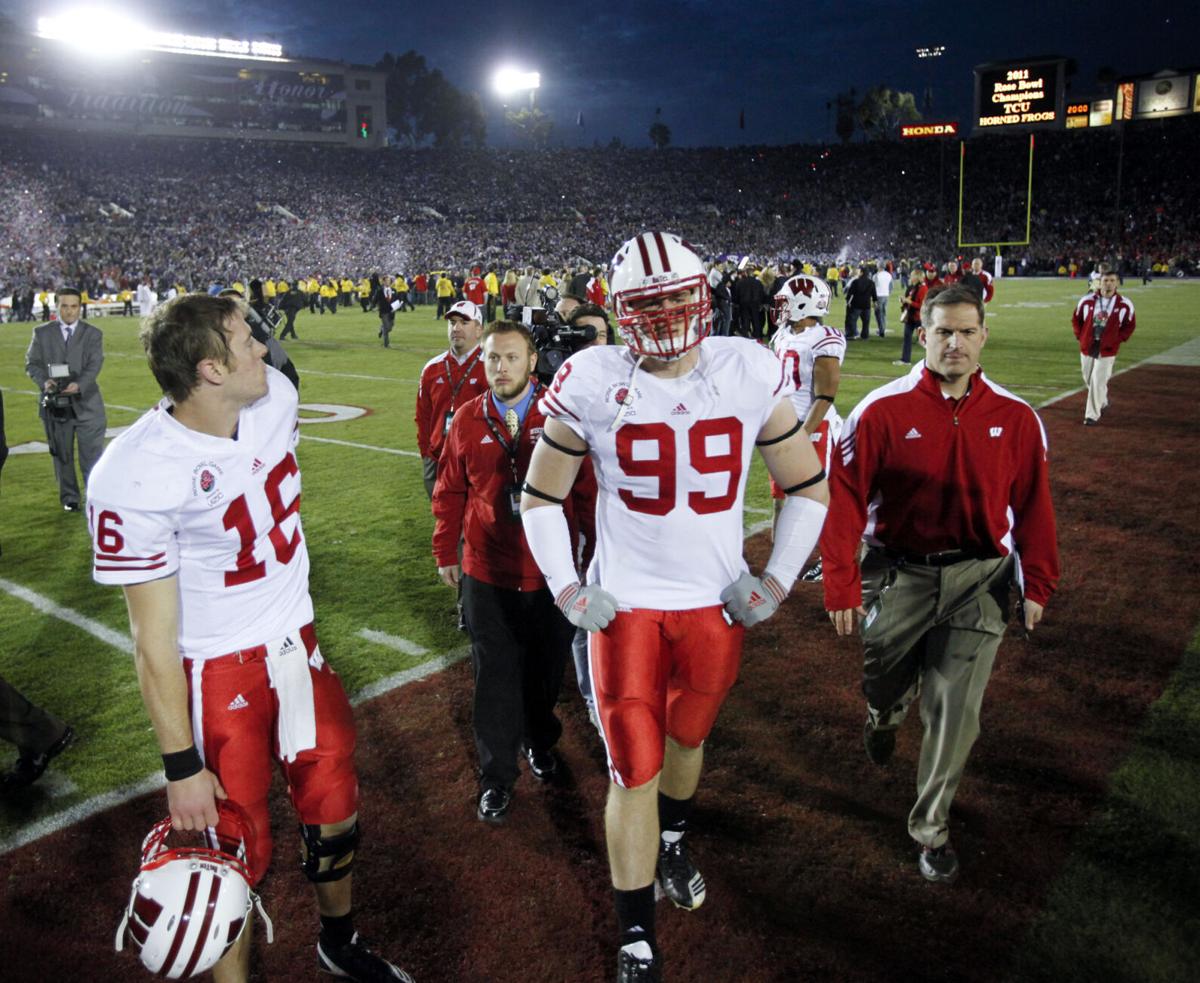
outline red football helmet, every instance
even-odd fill
[[[612,260],[611,294],[620,332],[627,345],[637,354],[666,361],[677,359],[700,343],[711,331],[713,318],[709,283],[701,260],[690,246],[675,234],[650,232],[638,235],[624,243]],[[691,298],[684,303],[666,307],[654,303],[684,291],[691,291]]]
[[[143,842],[141,868],[133,884],[130,900],[116,932],[115,947],[120,952],[127,937],[139,953],[142,964],[152,972],[172,979],[195,976],[210,969],[239,938],[252,907],[256,906],[267,928],[268,942],[273,941],[273,926],[250,886],[251,876],[245,862],[246,823],[235,805],[220,800],[221,825],[237,831],[234,838],[218,837],[212,828],[204,835],[207,842],[218,847],[170,846],[167,841],[172,832],[170,817],[156,824]]]

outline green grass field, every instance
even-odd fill
[[[429,548],[432,523],[421,481],[412,417],[417,381],[422,365],[445,345],[444,325],[425,307],[398,317],[390,351],[379,346],[374,319],[352,309],[333,316],[301,315],[289,350],[303,377],[302,402],[360,406],[369,414],[346,422],[304,425],[299,455],[304,477],[304,522],[313,564],[312,585],[323,649],[338,668],[350,693],[464,644],[453,623],[451,593],[438,582]],[[1125,959],[1139,965],[1127,978],[1182,979],[1189,973],[1161,949],[1188,950],[1179,940],[1199,936],[1193,900],[1200,863],[1200,699],[1197,695],[1200,651],[1194,643],[1169,690],[1144,724],[1143,737],[1113,780],[1110,805],[1085,836],[1031,941],[1033,953],[1054,941],[1062,955],[1045,978],[1079,979],[1098,966],[1089,926],[1119,918],[1137,937],[1123,943]],[[0,673],[34,700],[74,724],[82,739],[45,777],[47,793],[26,808],[0,810],[0,851],[23,825],[152,776],[160,766],[129,655],[6,590],[0,590]],[[59,510],[50,457],[45,452],[10,457],[0,500],[0,578],[123,634],[128,630],[121,591],[92,584],[85,519]],[[989,311],[990,335],[983,361],[989,376],[1036,405],[1080,386],[1078,350],[1068,322],[1074,304],[1085,288],[1083,281],[1002,281]],[[1194,338],[1200,283],[1161,281],[1144,288],[1131,281],[1125,293],[1136,304],[1140,328],[1119,356],[1118,370]],[[104,318],[106,361],[100,380],[112,427],[128,425],[159,396],[139,348],[136,319]],[[0,324],[0,378],[10,447],[43,438],[30,380],[22,372],[31,325]],[[892,294],[889,338],[851,343],[836,404],[844,416],[867,391],[897,376],[899,299]],[[1171,847],[1161,851],[1163,869],[1113,873],[1124,836],[1144,836],[1147,824]],[[746,527],[763,522],[770,506],[765,470],[756,462],[747,497]],[[1100,881],[1123,876],[1137,898],[1122,912],[1105,911]],[[427,654],[412,656],[359,635],[365,629],[403,638]],[[841,325],[843,303],[835,299],[831,323]],[[1170,738],[1179,729],[1190,735],[1182,746]],[[0,748],[0,764],[8,765],[9,751]]]

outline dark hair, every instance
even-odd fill
[[[568,324],[574,326],[578,320],[584,317],[599,317],[604,321],[606,334],[603,344],[611,344],[613,332],[607,311],[602,307],[594,303],[586,302],[576,307],[566,319]]]
[[[225,324],[230,318],[243,313],[246,304],[238,297],[193,293],[180,295],[155,309],[143,324],[140,337],[147,354],[151,370],[164,393],[176,404],[183,403],[196,388],[199,382],[198,363],[210,358],[229,366],[232,354]]]
[[[1110,264],[1105,263],[1100,265],[1098,271],[1101,277],[1106,276],[1116,276],[1117,274]]]
[[[529,330],[525,325],[517,322],[505,320],[497,320],[488,324],[482,334],[480,342],[481,347],[490,336],[506,334],[517,334],[524,338],[527,347],[530,354],[536,354],[536,348]]]
[[[82,300],[82,294],[81,289],[73,286],[64,286],[56,291],[56,299],[65,296],[74,296]]]
[[[977,311],[980,326],[984,326],[985,316],[985,308],[981,293],[971,286],[960,283],[955,283],[947,286],[936,287],[927,294],[921,309],[921,324],[928,329],[932,327],[933,313],[936,308],[958,305],[970,305]]]

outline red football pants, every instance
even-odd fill
[[[299,630],[308,657],[316,728],[316,746],[299,753],[291,763],[280,758],[278,735],[279,702],[268,677],[265,645],[204,661],[182,660],[188,680],[194,739],[207,767],[217,775],[230,800],[240,806],[248,822],[247,863],[256,885],[269,867],[272,848],[268,804],[273,762],[278,764],[288,784],[289,796],[303,824],[335,824],[357,812],[358,784],[353,759],[356,735],[351,708],[338,676],[319,654],[315,632],[311,624]],[[218,826],[218,837],[234,835],[232,831]]]
[[[637,787],[653,779],[662,769],[666,735],[685,747],[698,747],[706,739],[739,669],[744,627],[727,622],[721,605],[672,612],[642,609],[618,613],[604,631],[589,635],[590,672],[613,782],[623,787]]]

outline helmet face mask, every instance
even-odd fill
[[[143,842],[141,866],[118,930],[114,946],[119,952],[129,940],[147,970],[169,978],[191,977],[209,970],[239,939],[252,908],[257,906],[268,927],[268,940],[272,937],[271,925],[251,888],[251,875],[245,861],[245,826],[234,806],[221,801],[218,805],[223,824],[230,824],[240,832],[236,839],[221,837],[218,842],[221,849],[167,843],[172,831],[170,818],[157,822]],[[218,840],[211,830],[208,839]]]
[[[644,233],[626,242],[614,257],[611,284],[613,303],[619,330],[625,343],[638,355],[664,361],[675,361],[697,346],[711,331],[713,318],[709,283],[702,262],[690,246],[677,236],[667,233]],[[684,292],[691,298],[680,303],[672,298]]]

